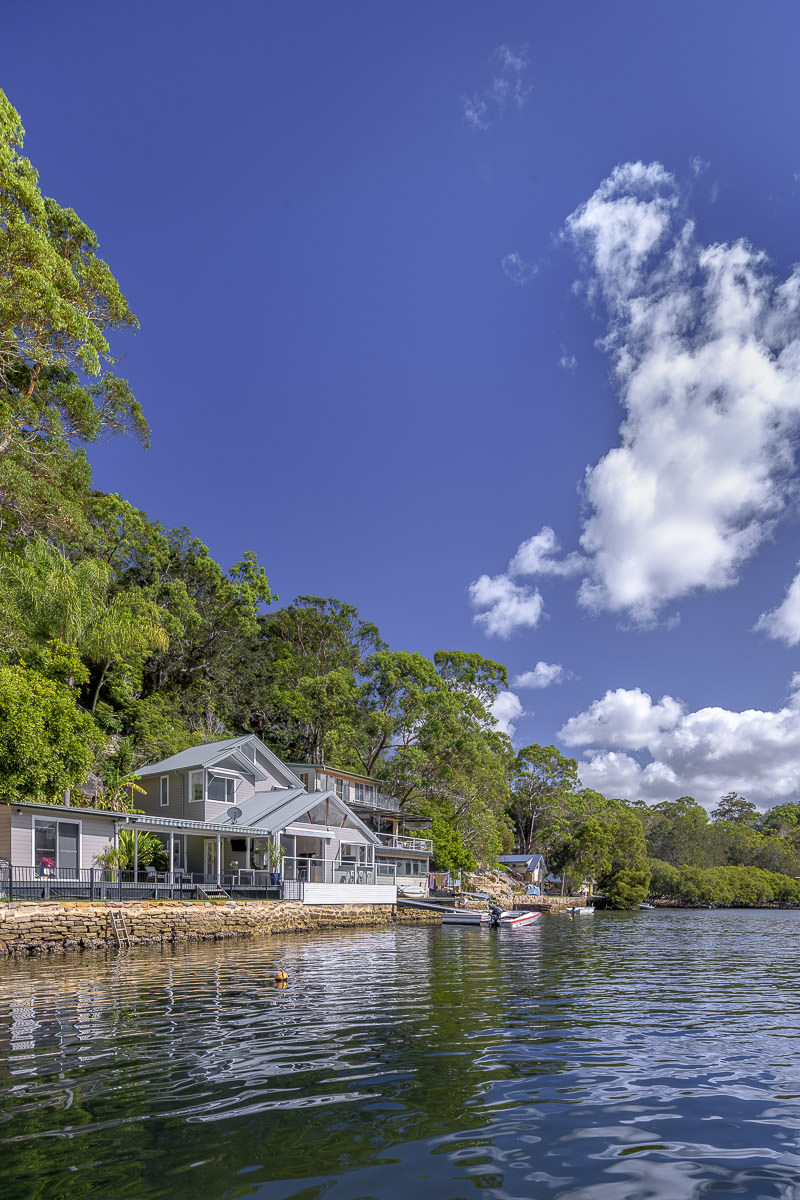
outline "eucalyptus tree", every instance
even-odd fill
[[[517,841],[521,852],[546,851],[552,847],[567,824],[575,798],[581,787],[576,760],[565,757],[555,747],[533,744],[519,751],[514,762],[510,809],[517,833]]]
[[[0,91],[0,517],[13,528],[29,534],[34,528],[71,533],[82,523],[81,506],[91,478],[81,447],[107,433],[128,432],[147,443],[147,422],[126,381],[115,375],[108,337],[111,331],[137,329],[138,323],[107,264],[98,256],[98,237],[73,211],[42,195],[36,170],[22,152],[24,133],[19,114]]]

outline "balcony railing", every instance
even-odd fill
[[[389,834],[376,834],[385,847],[393,849],[401,849],[421,852],[429,854],[434,853],[431,839],[419,838],[407,835]]]
[[[360,884],[393,883],[395,878],[394,866],[390,864],[373,864],[362,862],[300,857],[294,858],[284,857],[282,861],[282,873],[284,882],[291,881],[332,884]]]
[[[396,797],[379,791],[375,791],[358,793],[356,787],[350,784],[344,784],[339,780],[328,776],[327,786],[336,792],[339,797],[354,808],[367,808],[377,810],[384,810],[399,814],[402,810],[400,804]]]

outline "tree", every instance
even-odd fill
[[[760,813],[756,806],[734,791],[721,797],[719,804],[711,813],[711,818],[713,822],[723,821],[752,826],[756,825],[760,819]]]
[[[255,726],[254,711],[262,701],[265,675],[264,660],[263,607],[276,601],[266,574],[250,551],[227,574],[211,556],[207,547],[187,529],[171,529],[149,519],[147,515],[116,496],[93,496],[91,508],[91,528],[82,546],[85,555],[111,564],[116,592],[140,596],[157,607],[159,618],[169,638],[168,645],[156,648],[143,665],[141,697],[132,702],[119,701],[129,731],[146,726],[148,745],[173,745],[176,739],[186,745],[226,735],[229,730],[265,732]],[[157,728],[164,717],[169,728]]]
[[[676,866],[691,863],[705,866],[709,862],[708,815],[705,809],[689,796],[683,796],[674,801],[665,801],[653,806],[652,812],[657,816],[651,819],[647,831],[648,851],[650,855]]]
[[[85,782],[97,746],[102,740],[100,733],[88,714],[77,711],[71,692],[67,687],[20,666],[0,666],[0,727],[4,733],[0,741],[0,799],[6,803],[23,803],[27,801],[61,802],[64,792]]]
[[[18,656],[29,662],[44,653],[51,665],[57,652],[71,651],[94,671],[89,707],[94,713],[100,690],[110,668],[126,663],[140,673],[146,656],[157,648],[164,650],[169,642],[155,606],[137,591],[110,595],[112,569],[109,564],[92,558],[74,564],[56,547],[37,536],[27,543],[21,555],[6,553],[0,560],[0,594],[5,597],[4,613],[9,641],[16,635]],[[68,664],[75,661],[67,655]]]
[[[72,531],[81,523],[80,505],[89,485],[89,470],[80,448],[107,433],[130,432],[146,444],[149,431],[142,411],[125,381],[103,367],[113,365],[107,334],[113,330],[138,328],[138,323],[106,263],[97,255],[98,237],[74,212],[41,195],[36,169],[21,153],[24,133],[18,113],[0,91],[0,517],[26,534],[37,528]]]
[[[361,620],[355,608],[336,599],[304,595],[296,598],[292,605],[264,617],[260,647],[263,663],[259,696],[253,707],[250,721],[292,760],[322,764],[333,755],[338,763],[349,757],[353,744],[352,732],[358,721],[359,681],[366,657],[386,648],[375,625]]]
[[[547,829],[549,842],[557,832],[560,823],[565,819],[568,804],[580,788],[576,760],[566,758],[553,746],[543,747],[535,744],[518,751],[514,765],[511,802],[511,813],[515,823],[520,850],[524,853],[546,848],[542,840]]]

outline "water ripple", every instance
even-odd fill
[[[259,1200],[408,1200],[462,1200],[478,1191],[497,1200],[691,1200],[713,1196],[800,1200],[800,1068],[794,1017],[800,914],[792,912],[659,912],[599,915],[586,921],[545,918],[533,928],[516,931],[392,928],[76,957],[59,962],[10,962],[0,977],[0,1190],[4,1200],[119,1196],[123,1200],[255,1197]],[[275,971],[287,971],[288,987],[275,988]]]

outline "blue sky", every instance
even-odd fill
[[[800,793],[800,700],[796,699],[800,610],[796,443],[800,419],[800,188],[798,10],[794,3],[472,3],[142,3],[132,6],[44,1],[5,12],[0,85],[21,113],[43,188],[90,223],[142,326],[114,346],[153,427],[149,453],[118,440],[91,451],[96,486],[120,493],[164,523],[190,526],[226,567],[254,548],[284,603],[300,593],[334,595],[356,605],[397,649],[475,649],[508,665],[512,684],[499,712],[518,745],[553,742],[581,760],[583,781],[611,794],[656,801],[690,793],[709,805],[732,788],[765,807]]]

